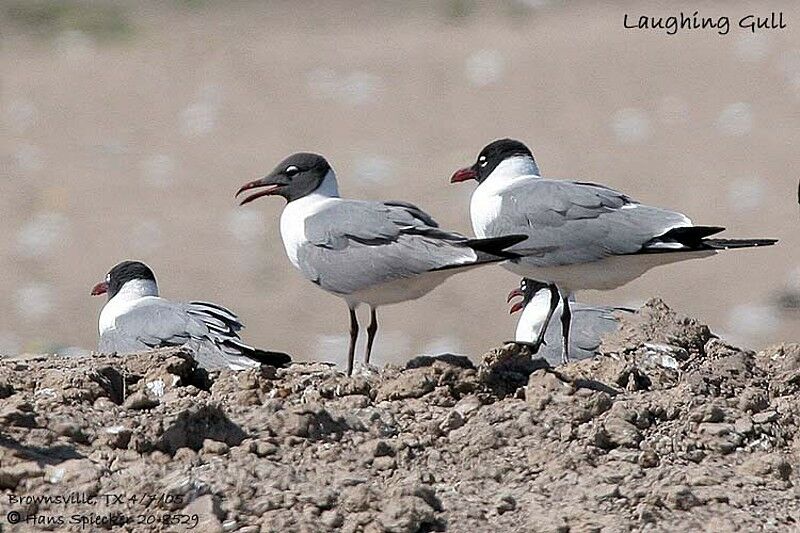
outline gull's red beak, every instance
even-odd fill
[[[250,190],[263,187],[264,189],[255,194],[249,196],[240,202],[240,205],[245,205],[255,200],[264,196],[273,195],[281,188],[281,185],[266,182],[266,178],[260,178],[262,179],[255,180],[244,185],[238,190],[235,196],[237,197],[244,192]]]
[[[450,181],[452,183],[457,183],[477,179],[477,173],[470,167],[466,167],[461,169],[460,169],[453,174]]]
[[[92,296],[97,296],[105,294],[108,292],[108,283],[104,281],[95,285],[92,290],[91,293]]]
[[[513,298],[520,297],[524,297],[523,291],[518,288],[516,288],[509,292],[507,299],[507,303],[510,303]],[[519,311],[524,308],[524,299],[523,301],[515,302],[510,309],[509,314],[512,314]]]

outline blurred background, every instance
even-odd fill
[[[245,340],[263,347],[288,351],[300,359],[344,360],[348,322],[344,303],[302,279],[286,258],[277,228],[283,201],[273,197],[239,209],[233,195],[240,185],[269,171],[283,157],[300,149],[323,153],[337,170],[343,195],[371,199],[403,199],[420,204],[445,226],[469,234],[468,201],[475,184],[449,185],[454,169],[472,163],[485,143],[505,135],[530,144],[545,175],[602,182],[643,201],[681,210],[701,224],[727,226],[726,237],[776,237],[782,243],[769,249],[735,252],[661,268],[614,292],[578,294],[579,301],[637,305],[657,295],[681,312],[700,318],[729,341],[757,349],[775,341],[800,341],[800,241],[797,187],[800,164],[800,5],[790,1],[736,3],[569,2],[540,0],[472,1],[152,1],[3,0],[0,4],[1,58],[0,128],[0,353],[91,350],[96,346],[97,317],[105,300],[89,297],[90,288],[118,261],[137,258],[152,265],[166,298],[211,300],[231,307],[246,321]],[[504,295],[519,281],[514,275],[494,266],[458,276],[419,301],[382,309],[375,361],[400,361],[418,353],[456,352],[475,356],[513,336],[516,317],[509,317]],[[623,29],[623,15],[676,15],[681,10],[731,18],[783,10],[788,29],[754,34],[735,28],[726,37],[707,30],[672,35]]]

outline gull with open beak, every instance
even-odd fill
[[[517,298],[522,298],[513,303],[510,309],[511,314],[522,311],[515,333],[515,342],[528,346],[534,354],[545,359],[552,367],[562,364],[560,337],[561,333],[554,323],[549,322],[551,317],[560,320],[563,308],[556,286],[523,277],[519,287],[512,290],[508,296],[508,303]],[[571,302],[572,319],[570,341],[570,355],[574,361],[593,357],[597,354],[602,338],[618,329],[620,315],[633,313],[632,309],[623,307],[595,306]]]
[[[378,328],[376,311],[378,307],[416,299],[428,293],[452,275],[482,265],[501,261],[517,256],[503,252],[506,248],[524,240],[524,236],[506,235],[499,238],[469,239],[459,234],[441,229],[432,217],[416,206],[402,201],[366,201],[340,198],[335,172],[325,158],[314,153],[297,153],[283,160],[267,176],[243,185],[236,195],[258,190],[242,200],[241,206],[268,195],[282,196],[287,202],[280,219],[280,232],[287,256],[292,264],[307,279],[322,289],[343,299],[347,305],[350,317],[350,340],[347,358],[347,373],[352,374],[355,347],[359,329],[356,308],[361,304],[369,305],[371,313],[365,355],[367,366]]]

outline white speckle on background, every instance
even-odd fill
[[[676,96],[666,96],[660,102],[658,110],[659,116],[664,124],[677,124],[687,122],[689,118],[689,107],[686,101]]]
[[[55,354],[64,357],[80,357],[88,355],[92,352],[82,347],[72,346],[63,346],[61,347],[57,347],[54,351]]]
[[[766,34],[754,33],[739,33],[734,44],[734,50],[738,58],[743,61],[752,63],[762,61],[768,54],[770,46],[770,42]]]
[[[615,112],[612,121],[612,128],[619,142],[623,144],[633,144],[642,142],[647,140],[652,135],[650,120],[647,115],[642,109],[636,108],[624,108]]]
[[[387,331],[379,330],[373,348],[371,359],[371,364],[377,365],[390,362],[403,365],[411,352],[411,343],[409,337],[401,331]],[[347,351],[349,344],[349,335],[322,335],[318,337],[316,346],[312,347],[312,356],[310,360],[331,362],[335,363],[342,368],[346,368]],[[355,360],[356,364],[363,362],[366,339],[365,332],[369,322],[360,319],[361,331],[356,349]]]
[[[16,294],[16,306],[18,314],[24,318],[29,319],[39,319],[44,317],[52,311],[54,300],[54,292],[52,286],[48,284],[39,282],[30,282],[17,289]]]
[[[200,136],[209,133],[214,129],[216,118],[216,109],[210,104],[204,102],[192,103],[183,110],[181,117],[181,130],[184,135],[189,136]]]
[[[218,85],[208,84],[200,88],[197,96],[183,111],[181,115],[181,130],[184,135],[189,137],[200,136],[210,133],[215,128],[217,120],[218,112],[222,98],[222,90]]]
[[[765,191],[765,186],[763,180],[758,177],[743,177],[731,180],[728,184],[728,198],[731,208],[740,211],[753,211],[759,208],[763,202]]]
[[[346,358],[349,341],[349,336],[345,335],[319,335],[317,339],[316,345],[312,347],[312,356],[310,360],[335,363],[343,368],[346,368]],[[358,353],[355,357],[358,358]]]
[[[552,0],[517,0],[522,6],[532,9],[538,9],[546,7],[550,4]]]
[[[775,332],[779,323],[780,319],[775,309],[771,306],[748,303],[735,306],[729,313],[728,318],[727,328],[736,339],[743,339],[752,340],[757,337],[765,336]]]
[[[60,33],[54,40],[54,45],[57,53],[63,58],[69,61],[79,62],[92,59],[95,53],[96,47],[94,41],[90,36],[79,30],[67,30]]]
[[[16,236],[17,250],[20,255],[27,258],[41,257],[53,252],[55,248],[64,244],[67,237],[69,221],[62,213],[52,213],[41,213],[36,215],[30,220],[18,231]]]
[[[44,156],[43,152],[39,147],[28,144],[22,144],[17,147],[14,154],[14,158],[16,165],[21,172],[34,172],[42,169]]]
[[[372,184],[380,184],[388,182],[393,176],[393,163],[389,160],[376,155],[365,155],[357,158],[355,162],[355,176],[358,180]]]
[[[797,291],[800,291],[800,267],[796,267],[788,273],[786,284],[789,289]]]
[[[505,61],[502,55],[499,51],[491,49],[484,49],[475,52],[467,58],[465,66],[465,73],[468,80],[475,86],[480,87],[495,83],[502,79],[505,69]]]
[[[173,158],[165,154],[155,154],[144,159],[140,163],[140,167],[143,179],[145,183],[151,186],[159,188],[165,188],[172,184],[174,180],[175,164]]]
[[[752,130],[753,124],[753,113],[750,104],[743,102],[739,102],[727,106],[721,113],[717,121],[717,126],[721,133],[732,136],[743,136],[748,134]]]
[[[779,67],[786,78],[786,81],[795,89],[799,91],[797,95],[800,95],[800,49],[796,49],[784,53],[779,60]]]
[[[242,245],[252,245],[258,243],[265,235],[266,222],[261,211],[251,210],[232,210],[227,217],[227,228],[230,234]]]
[[[444,336],[443,337],[439,337],[425,344],[422,350],[422,354],[434,356],[448,353],[453,354],[459,354],[463,353],[463,349],[459,339],[454,337]]]
[[[306,78],[307,89],[310,96],[314,98],[334,100],[341,103],[355,106],[374,101],[381,86],[381,79],[376,75],[362,71],[356,71],[340,74],[329,68],[318,68],[307,73]]]
[[[372,74],[365,72],[357,71],[344,78],[341,99],[353,105],[358,105],[374,101],[380,82],[380,78]]]
[[[129,243],[131,247],[137,254],[144,255],[148,255],[154,253],[162,246],[163,240],[163,233],[159,223],[152,220],[144,220],[135,224],[132,228],[129,235]]]
[[[7,122],[15,132],[22,133],[35,123],[37,116],[37,110],[34,104],[27,100],[19,98],[10,101],[6,107],[6,112]]]

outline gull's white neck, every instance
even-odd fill
[[[483,183],[504,181],[511,180],[523,176],[540,176],[540,171],[534,159],[528,156],[516,156],[505,159],[495,167],[495,168]]]
[[[159,293],[156,281],[150,280],[137,279],[126,282],[117,293],[111,298],[108,301],[101,311],[99,322],[99,331],[101,335],[105,332],[115,327],[116,318],[130,310],[140,299],[147,297],[158,297]]]
[[[301,246],[307,241],[305,235],[305,220],[316,213],[329,203],[339,200],[338,184],[334,172],[331,168],[325,176],[322,182],[317,189],[305,196],[290,202],[285,206],[280,219],[280,230],[282,239],[287,255],[294,266],[299,268],[298,253]]]
[[[517,156],[504,159],[492,172],[475,190],[472,195],[470,205],[470,214],[473,230],[478,237],[483,238],[501,236],[494,234],[493,223],[499,217],[502,204],[502,195],[505,189],[513,184],[517,179],[529,177],[537,178],[539,174],[539,170],[534,160],[527,156]]]

